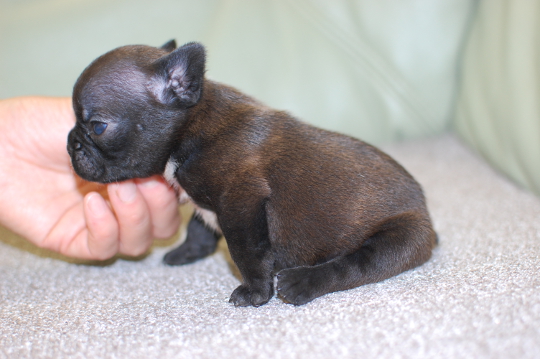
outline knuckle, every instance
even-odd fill
[[[153,229],[153,233],[154,237],[159,238],[168,238],[174,235],[178,231],[180,224],[181,220],[178,211],[174,212],[167,218],[165,222],[158,223],[154,223]]]
[[[157,238],[161,239],[168,238],[172,236],[177,232],[178,228],[179,227],[174,227],[170,226],[172,227],[162,228],[156,228],[154,231],[154,236]]]
[[[100,261],[104,261],[109,259],[113,257],[116,253],[110,253],[106,251],[104,252],[102,252],[92,253],[91,258],[88,259],[90,259]]]
[[[139,226],[147,224],[149,220],[149,214],[142,210],[137,210],[132,213],[128,218],[129,225],[139,227]]]
[[[146,243],[136,245],[126,246],[122,248],[122,254],[130,256],[135,257],[142,255],[147,252],[150,246],[150,243]]]

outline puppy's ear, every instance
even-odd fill
[[[205,49],[200,43],[189,43],[181,47],[155,61],[151,66],[154,73],[151,80],[149,88],[158,101],[166,105],[178,105],[183,108],[187,108],[196,104],[201,96],[205,69]]]
[[[162,46],[160,48],[168,52],[170,52],[174,51],[177,47],[176,41],[174,39],[169,41]]]

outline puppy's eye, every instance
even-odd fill
[[[108,124],[102,122],[94,121],[90,124],[92,124],[92,127],[94,134],[99,135],[103,134],[106,129],[108,125]]]

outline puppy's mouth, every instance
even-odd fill
[[[74,130],[69,133],[68,140],[67,151],[70,156],[73,169],[80,177],[88,181],[104,183],[104,179],[106,178],[106,167],[101,162],[89,145],[85,144],[77,138],[77,136]],[[115,182],[111,180],[110,182]]]
[[[73,152],[71,156],[72,166],[76,174],[87,181],[105,184],[123,181],[134,177],[125,174],[121,169],[117,169],[113,166],[109,166],[103,163],[99,163],[99,160],[87,154],[82,148]]]
[[[105,174],[105,167],[98,165],[93,161],[92,161],[90,156],[88,156],[86,152],[83,148],[75,146],[70,152],[70,146],[68,146],[68,151],[71,157],[72,166],[75,172],[82,178],[88,181],[104,183],[103,179]]]

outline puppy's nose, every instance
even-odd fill
[[[67,142],[68,146],[68,152],[74,151],[78,151],[82,149],[82,144],[76,137],[75,130],[71,130],[69,134],[68,133],[68,138]]]

